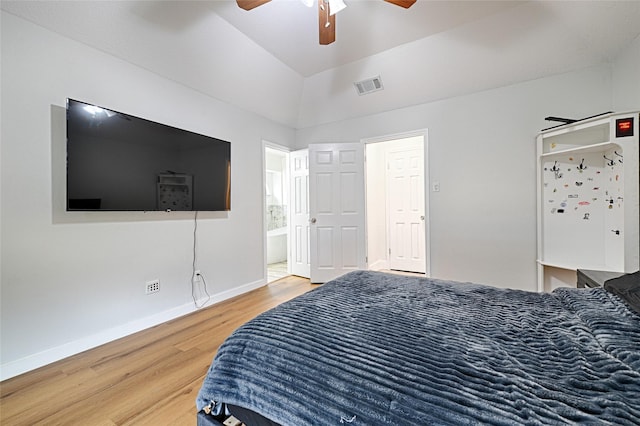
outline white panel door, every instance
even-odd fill
[[[389,269],[425,273],[426,267],[425,241],[424,172],[424,158],[423,149],[409,149],[400,151],[392,151],[388,153],[388,168],[387,173],[389,224]]]
[[[320,283],[328,281],[352,270],[366,269],[364,181],[364,146],[360,143],[339,143],[335,144],[309,144],[309,193],[311,222],[310,231],[310,278],[312,283]]]
[[[290,271],[292,274],[308,278],[310,277],[309,227],[309,174],[308,149],[291,152],[289,161],[290,167],[290,178],[291,186],[290,195],[290,237]]]

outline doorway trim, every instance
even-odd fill
[[[266,218],[267,208],[266,177],[267,173],[266,154],[267,148],[281,152],[286,155],[287,161],[286,174],[287,172],[287,180],[289,177],[289,169],[288,165],[289,161],[289,155],[292,150],[288,147],[275,143],[266,140],[262,140],[262,201],[263,255],[263,276],[264,284],[269,284],[268,267],[268,255],[267,251],[268,237],[268,229]],[[290,273],[289,263],[290,261],[290,235],[287,231],[287,273]],[[289,211],[287,211],[287,222],[289,219]],[[287,199],[287,210],[290,203]],[[290,199],[290,193],[288,198]]]
[[[431,277],[431,241],[430,237],[431,233],[430,224],[431,220],[430,207],[430,185],[428,129],[419,129],[417,130],[361,139],[365,146],[365,154],[367,145],[371,144],[415,137],[422,137],[423,142],[424,164],[424,193],[425,223],[424,225],[425,229],[425,277]],[[367,186],[367,182],[371,180],[365,166],[365,189]],[[369,237],[367,232],[366,248],[369,249]],[[368,215],[365,209],[366,221],[368,226]],[[367,195],[367,190],[365,190],[365,198]],[[369,259],[366,266],[369,267]]]

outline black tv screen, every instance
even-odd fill
[[[67,211],[230,211],[230,142],[180,129],[68,98],[67,103]]]

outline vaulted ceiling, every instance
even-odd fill
[[[306,8],[300,0],[274,0],[250,11],[241,10],[234,0],[195,1],[3,1],[1,6],[3,10],[223,101],[293,128],[303,128],[428,102],[557,74],[611,61],[640,34],[640,1],[419,1],[407,10],[380,0],[344,0],[348,7],[336,15],[336,42],[324,47],[318,44],[318,16],[316,8]],[[385,90],[359,97],[353,82],[380,75]]]

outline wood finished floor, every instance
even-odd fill
[[[239,326],[259,314],[287,300],[315,288],[307,279],[291,276],[248,293],[188,315],[68,358],[0,383],[0,424],[5,425],[79,425],[88,426],[127,425],[196,425],[195,398],[208,368],[219,346],[228,335]]]

